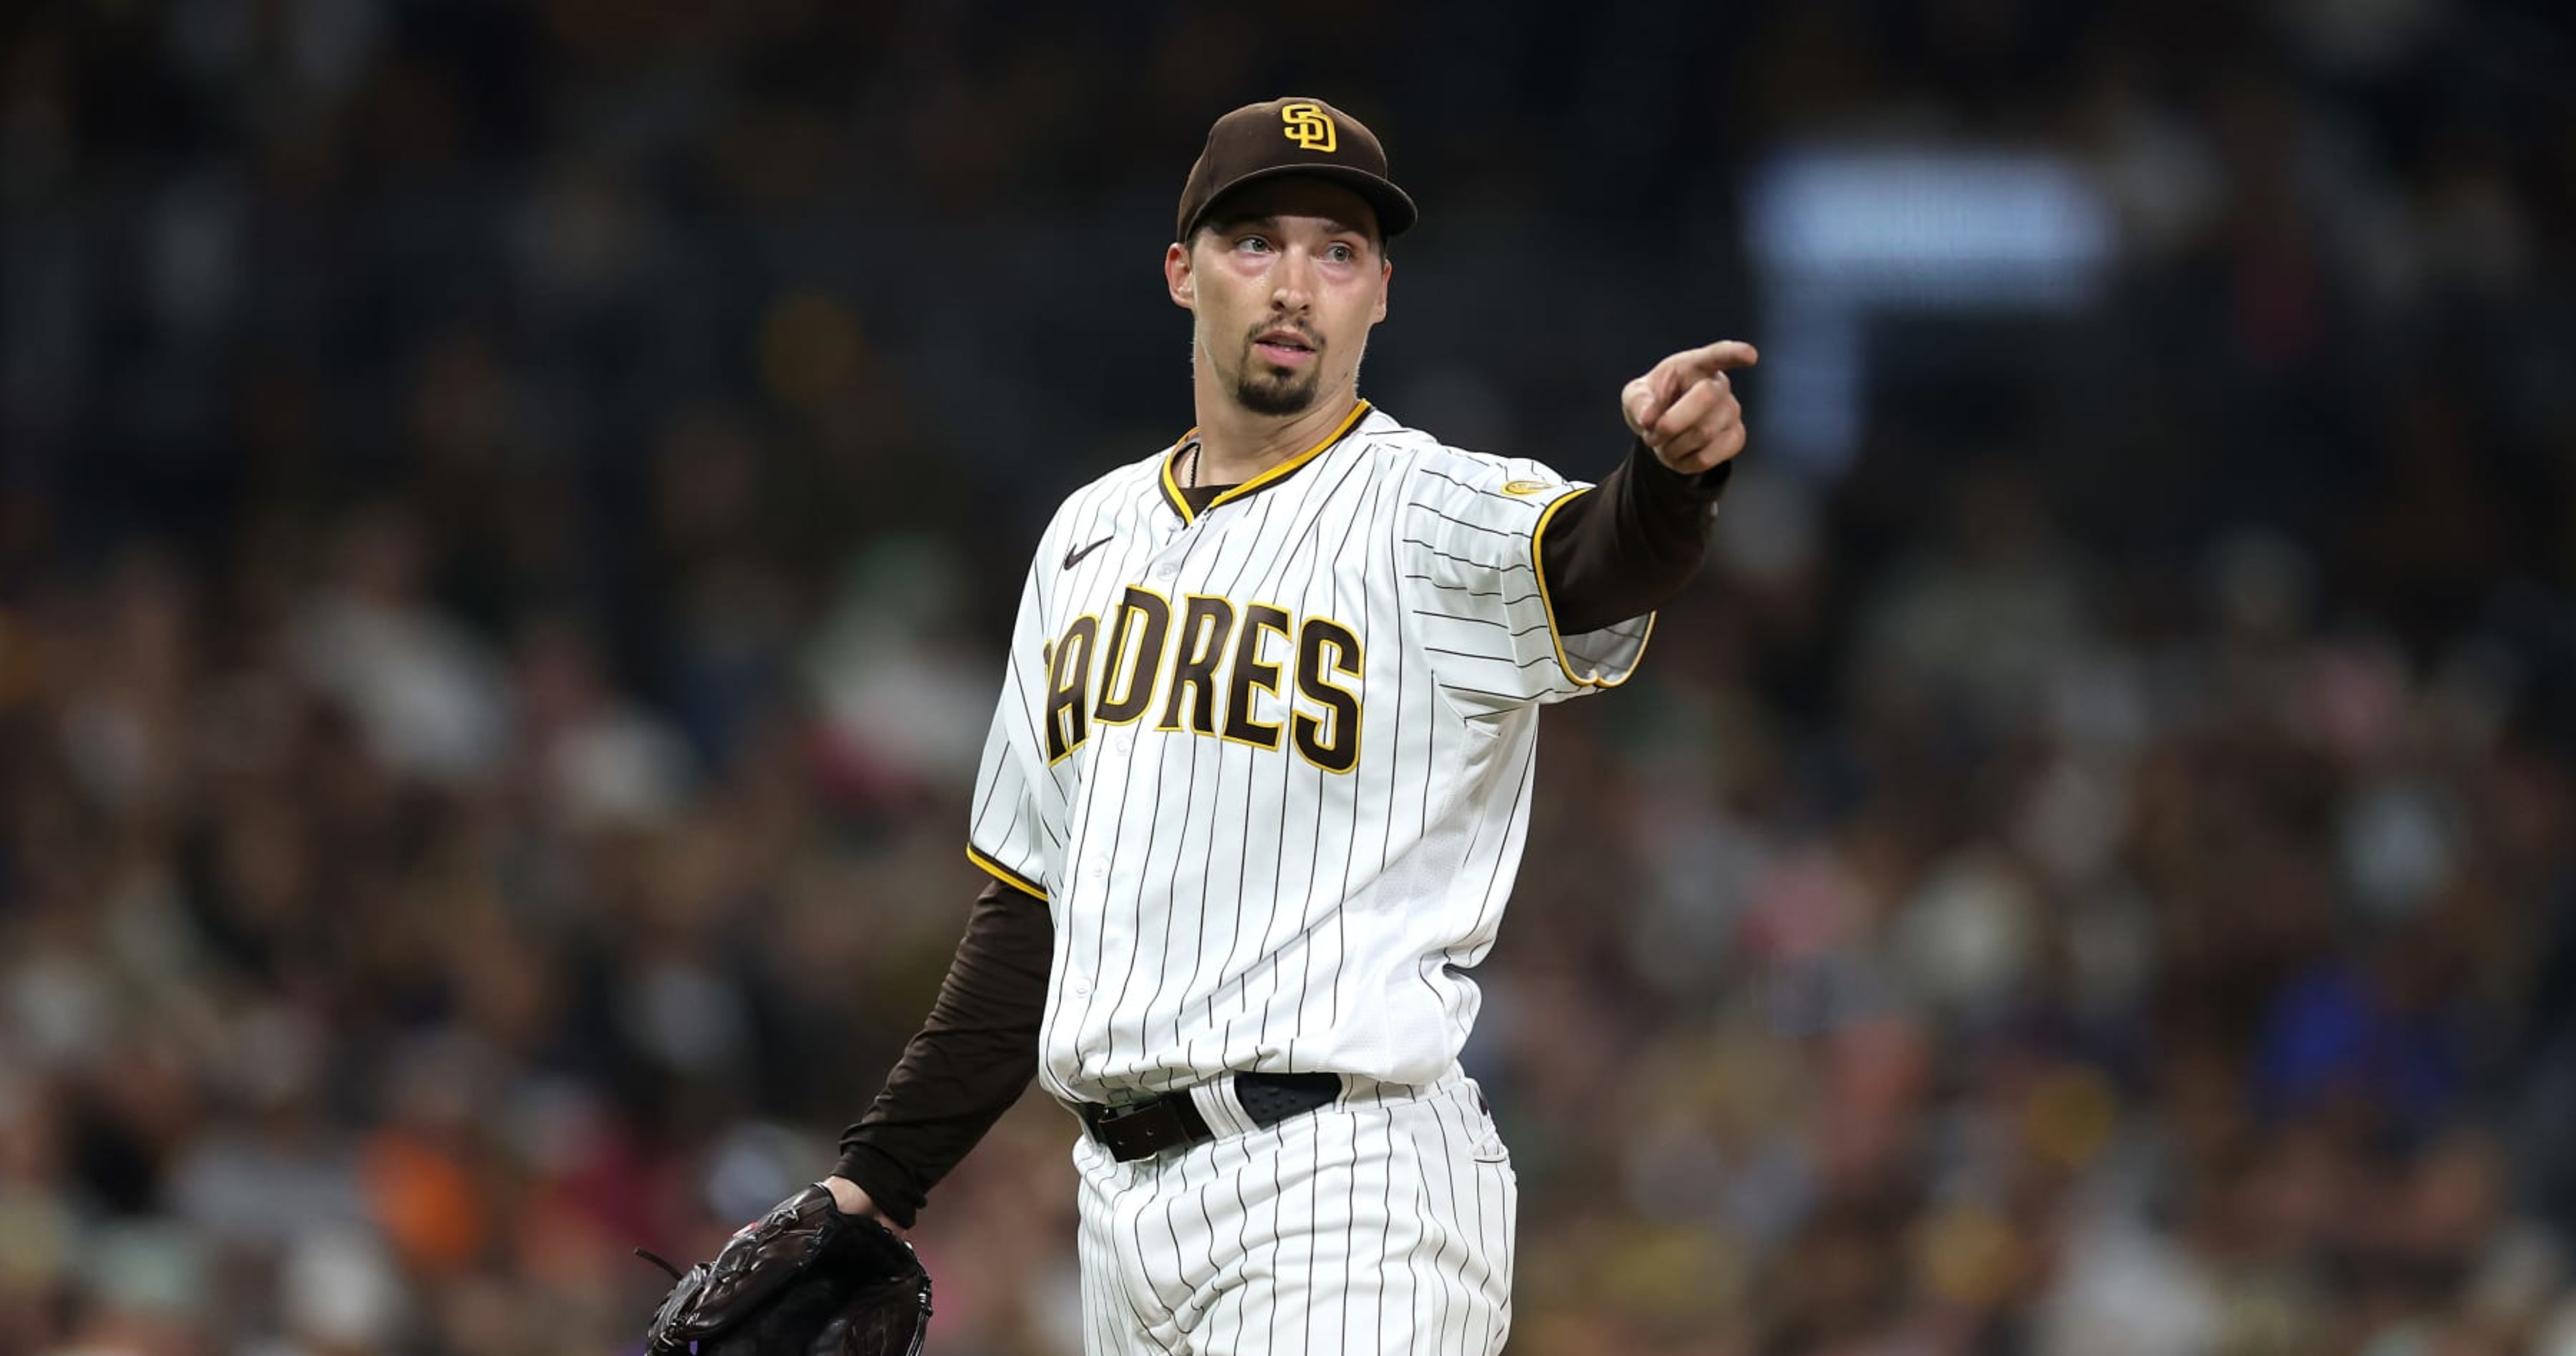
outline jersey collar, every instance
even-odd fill
[[[1316,445],[1231,488],[1209,502],[1209,509],[1244,498],[1285,480],[1347,436],[1369,413],[1373,406],[1365,399],[1359,401],[1348,417]],[[1186,522],[1193,522],[1198,515],[1190,507],[1173,473],[1182,453],[1196,441],[1197,430],[1194,426],[1175,444],[1162,463],[1159,480],[1164,502]]]

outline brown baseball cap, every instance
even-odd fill
[[[1419,215],[1410,197],[1386,177],[1388,160],[1378,138],[1360,122],[1319,99],[1290,97],[1243,106],[1218,119],[1189,175],[1179,204],[1175,240],[1186,242],[1220,196],[1254,181],[1293,175],[1324,178],[1351,188],[1374,206],[1382,235],[1391,238],[1414,225]]]

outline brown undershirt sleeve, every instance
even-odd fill
[[[1034,1076],[1053,947],[1052,920],[1046,902],[996,879],[978,895],[945,982],[924,1026],[910,1043],[869,1110],[842,1133],[837,1173],[860,1186],[888,1218],[909,1229],[930,1190],[956,1165],[1019,1098]]]
[[[1539,545],[1558,634],[1579,635],[1652,612],[1675,597],[1700,564],[1711,530],[1712,512],[1733,470],[1732,460],[1706,472],[1686,476],[1669,469],[1640,441],[1633,440],[1627,458],[1592,490],[1567,502],[1548,520]]]

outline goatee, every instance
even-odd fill
[[[1302,413],[1312,406],[1317,396],[1319,374],[1310,371],[1303,379],[1273,378],[1247,370],[1238,377],[1235,393],[1239,404],[1252,413],[1267,416],[1288,416]]]

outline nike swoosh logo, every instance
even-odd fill
[[[1063,561],[1063,569],[1071,570],[1083,559],[1101,547],[1109,543],[1115,537],[1106,537],[1077,549],[1070,549]]]

